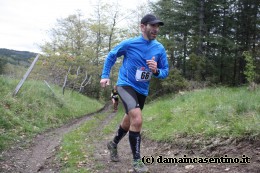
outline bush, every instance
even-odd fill
[[[175,93],[181,90],[186,90],[188,87],[188,83],[186,79],[182,76],[180,71],[178,69],[174,69],[170,71],[169,74],[168,78],[165,79],[162,83],[163,90],[165,94],[170,92],[171,93]]]

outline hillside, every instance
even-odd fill
[[[55,129],[52,129],[44,133],[37,135],[30,144],[26,144],[27,148],[15,147],[2,154],[3,158],[0,162],[0,172],[6,173],[21,172],[28,172],[32,173],[37,172],[45,173],[57,172],[70,173],[74,172],[89,173],[102,173],[106,172],[121,173],[123,172],[132,173],[131,164],[132,157],[127,136],[123,138],[118,147],[120,162],[111,162],[109,158],[109,153],[106,146],[107,142],[112,139],[116,128],[118,127],[118,121],[123,114],[122,103],[120,105],[118,113],[112,112],[112,106],[107,105],[100,111],[85,116]],[[192,144],[189,137],[183,138],[183,146],[172,142],[158,142],[145,137],[142,141],[141,149],[144,163],[146,163],[150,171],[154,173],[212,173],[250,173],[259,173],[259,140],[253,140],[230,138],[211,138],[210,140],[200,139],[195,139],[201,141],[201,146],[196,143]],[[214,162],[219,159],[226,161],[222,163]]]
[[[37,54],[32,52],[25,51],[9,50],[11,49],[0,48],[0,74],[4,74],[5,72],[4,68],[10,68],[10,64],[12,67],[12,69],[20,69],[20,70],[17,71],[21,71],[21,68],[25,67],[26,69],[30,64],[30,59],[36,57]]]
[[[118,112],[114,113],[108,105],[101,109],[102,104],[96,101],[69,91],[63,96],[59,87],[52,86],[57,95],[55,97],[44,84],[34,81],[28,81],[16,97],[12,97],[10,93],[17,82],[9,79],[0,77],[0,96],[5,99],[0,100],[0,150],[0,172],[10,173],[17,172],[80,172],[84,173],[97,172],[131,172],[131,154],[127,136],[123,139],[119,146],[120,162],[116,163],[110,162],[106,142],[112,139],[124,112],[121,102]],[[260,155],[259,126],[260,114],[259,100],[260,93],[259,89],[253,92],[248,91],[245,87],[235,88],[218,87],[182,93],[161,98],[146,105],[143,111],[144,123],[142,134],[142,157],[152,172],[181,173],[185,172],[238,173],[259,173]],[[190,158],[196,161],[209,161],[209,159],[230,159],[224,163],[214,163],[196,162],[164,163],[172,158],[181,159]],[[154,163],[148,163],[152,158],[156,159]]]
[[[0,48],[0,57],[8,57],[16,59],[26,59],[34,57],[38,54],[37,53],[26,51],[22,51],[14,50],[10,49]]]
[[[102,104],[96,100],[87,97],[78,93],[67,90],[63,96],[61,87],[50,85],[53,91],[53,93],[43,81],[33,81],[27,80],[21,88],[16,97],[12,97],[12,93],[19,81],[6,77],[0,76],[0,99],[0,121],[0,151],[1,151],[18,142],[21,142],[45,130],[59,126],[64,123],[88,113],[94,112],[102,107]]]

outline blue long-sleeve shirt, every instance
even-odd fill
[[[160,78],[165,78],[168,76],[169,68],[167,57],[165,49],[162,44],[155,40],[151,40],[149,41],[144,39],[142,35],[141,36],[125,40],[118,44],[114,49],[110,51],[105,61],[102,73],[101,78],[109,78],[111,68],[115,63],[118,57],[124,56],[122,64],[119,70],[119,73],[117,83],[118,86],[130,86],[134,88],[137,92],[146,96],[148,95],[149,89],[149,81],[138,81],[136,78],[136,74],[137,70],[141,68],[143,70],[145,69],[149,71],[148,65],[146,64],[146,60],[151,60],[154,56],[157,63],[157,67],[159,71],[159,75],[153,75],[153,77]]]

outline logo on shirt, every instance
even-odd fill
[[[145,67],[140,67],[140,70],[144,71],[145,69]]]

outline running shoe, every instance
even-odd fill
[[[133,168],[136,173],[148,173],[149,172],[147,167],[146,166],[142,161],[141,159],[136,159],[138,160],[134,160],[133,163]]]
[[[119,160],[119,158],[117,152],[117,145],[112,141],[111,141],[107,143],[107,147],[110,153],[110,157],[111,161],[116,162],[120,161]]]

